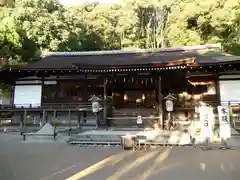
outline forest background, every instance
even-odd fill
[[[0,0],[0,67],[10,64],[29,63],[38,57],[43,53],[50,51],[84,51],[105,50],[128,49],[153,48],[161,48],[177,46],[209,44],[216,43],[220,43],[223,51],[240,56],[240,0],[122,0],[117,3],[90,3],[69,7],[61,5],[57,0]]]

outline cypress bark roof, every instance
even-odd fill
[[[139,50],[131,51],[118,50],[108,51],[100,51],[78,52],[51,52],[44,54],[40,60],[36,62],[33,62],[27,65],[21,66],[21,68],[26,69],[66,69],[76,67],[100,67],[109,68],[114,67],[149,66],[153,66],[157,64],[167,65],[180,60],[194,59],[194,63],[201,65],[216,64],[222,64],[236,61],[240,60],[240,56],[232,56],[214,51],[220,45],[202,45],[198,46],[186,46],[174,48],[152,49]]]

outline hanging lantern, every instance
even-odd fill
[[[164,98],[162,98],[166,100],[165,104],[166,108],[166,109],[168,112],[172,112],[173,110],[173,101],[177,99],[170,93]]]
[[[128,100],[128,95],[126,94],[124,94],[124,99],[125,101]]]

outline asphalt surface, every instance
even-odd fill
[[[154,150],[142,151],[135,152],[129,151],[124,151],[119,148],[107,148],[87,147],[71,146],[62,142],[42,141],[41,143],[37,142],[23,142],[16,136],[8,137],[0,133],[0,180],[65,180],[63,179],[74,180],[80,179],[89,180],[143,180],[147,179],[152,180],[184,180],[188,179],[201,180],[240,180],[240,149],[230,150],[203,150],[199,148],[187,147],[177,147],[173,148],[167,147]]]

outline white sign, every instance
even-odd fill
[[[138,116],[137,119],[137,124],[142,124],[143,123],[142,118],[142,116]]]
[[[172,112],[173,110],[173,101],[171,100],[166,100],[166,109],[168,112]]]
[[[213,115],[213,109],[210,107],[205,106],[201,106],[199,109],[200,115],[200,121],[201,133],[201,137],[209,138],[213,137],[213,127],[212,127],[214,118]]]
[[[230,123],[228,115],[228,109],[227,107],[219,106],[218,107],[218,115],[219,119],[220,131],[220,137],[221,139],[225,139],[225,140],[231,137],[231,132]]]
[[[42,86],[40,85],[16,85],[14,91],[14,105],[17,107],[30,107],[30,104],[32,107],[36,107],[41,106],[42,90]]]
[[[99,102],[92,102],[92,112],[95,113],[99,112]]]
[[[224,105],[224,102],[235,101],[239,101],[240,99],[240,90],[239,92],[240,86],[240,80],[221,80],[219,81],[220,91],[221,105]],[[226,79],[227,78],[239,78],[239,75],[226,75],[222,76],[219,76]]]

